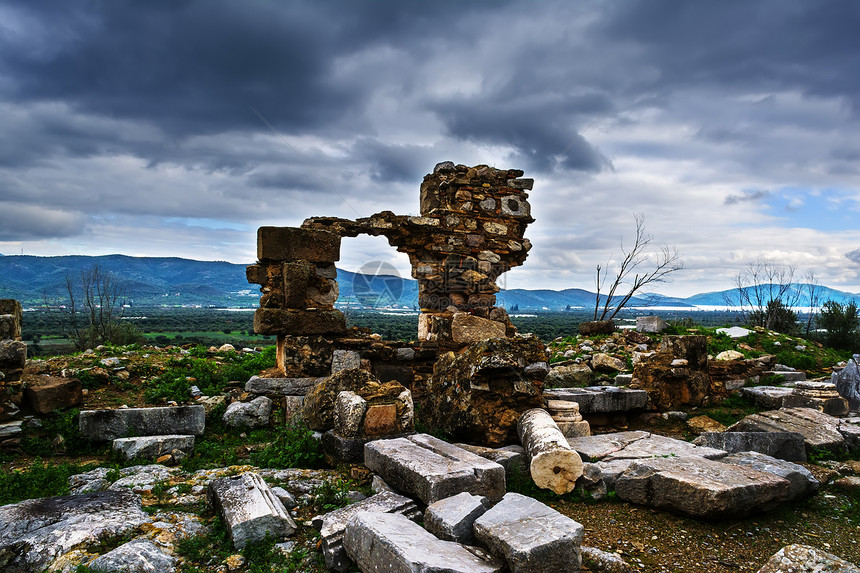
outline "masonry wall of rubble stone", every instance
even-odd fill
[[[27,350],[26,343],[21,340],[22,308],[19,301],[12,299],[0,299],[0,421],[7,420],[17,411],[22,399],[21,384],[21,379],[26,360]]]

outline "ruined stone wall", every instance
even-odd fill
[[[21,379],[26,361],[27,351],[26,344],[21,339],[22,308],[20,303],[13,299],[0,299],[0,421],[4,421],[17,411],[21,401]]]

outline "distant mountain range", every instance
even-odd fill
[[[51,301],[65,295],[66,276],[77,278],[81,271],[91,268],[94,264],[122,279],[126,285],[128,298],[134,306],[180,306],[184,305],[251,308],[257,306],[260,288],[245,281],[245,266],[221,261],[201,261],[178,258],[150,257],[131,257],[122,255],[90,256],[77,255],[52,257],[17,255],[0,256],[0,298],[15,298],[30,306],[42,305],[46,297]],[[412,308],[417,304],[417,282],[410,278],[362,275],[339,269],[338,276],[340,291],[339,303],[352,305],[397,306]],[[498,293],[498,303],[508,309],[531,310],[562,310],[568,307],[593,308],[596,294],[582,289],[567,289],[559,291],[544,289],[508,289]],[[729,290],[697,294],[687,298],[669,297],[657,294],[642,295],[631,300],[630,306],[672,306],[676,307],[725,306],[727,296],[736,299],[736,289]],[[854,299],[860,301],[860,295],[821,286],[821,300],[833,300],[844,303]],[[799,290],[799,306],[809,306],[807,291],[802,283],[792,287]]]

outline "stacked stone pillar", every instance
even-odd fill
[[[335,264],[340,254],[340,236],[326,231],[287,227],[262,227],[258,229],[257,248],[258,263],[247,267],[248,282],[261,285],[260,308],[254,313],[254,332],[277,336],[278,367],[283,371],[285,366],[285,337],[293,335],[343,335],[346,330],[344,315],[333,307],[339,292]]]
[[[9,420],[17,411],[22,398],[21,385],[21,379],[26,361],[27,353],[26,344],[21,339],[22,308],[19,301],[12,299],[0,299],[0,421]]]

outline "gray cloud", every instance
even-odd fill
[[[768,190],[758,189],[744,190],[738,194],[729,194],[724,200],[724,205],[732,205],[747,202],[757,202],[768,197],[772,193]]]
[[[860,248],[859,248],[846,253],[845,252],[845,257],[850,261],[856,264],[860,265]]]
[[[0,241],[10,241],[35,240],[49,238],[63,238],[81,233],[85,229],[86,217],[79,213],[68,212],[37,206],[16,204],[0,201]]]

